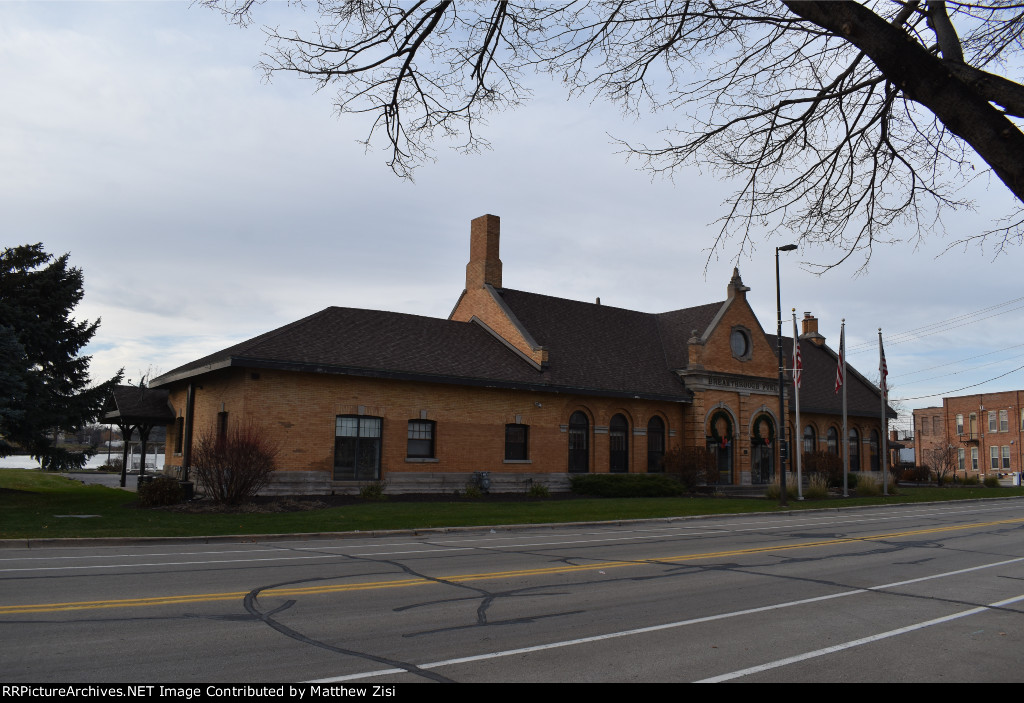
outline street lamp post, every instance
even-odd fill
[[[777,308],[777,345],[778,367],[779,406],[780,470],[780,506],[787,507],[786,478],[786,455],[788,451],[788,444],[786,432],[786,414],[785,399],[784,366],[782,343],[781,292],[779,270],[779,251],[789,252],[797,249],[797,245],[789,244],[775,248]]]

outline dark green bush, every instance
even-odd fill
[[[677,480],[670,476],[657,474],[585,474],[571,477],[572,491],[578,494],[599,497],[668,497],[681,495],[686,492],[684,486]]]
[[[997,488],[1001,485],[997,476],[993,475],[987,475],[984,480],[984,486],[992,488]]]
[[[378,480],[364,484],[360,487],[359,494],[363,500],[380,501],[386,500],[388,496],[384,493],[388,484],[387,480]]]
[[[547,485],[540,483],[535,483],[530,485],[527,493],[530,497],[539,498],[550,498],[550,491]]]
[[[141,484],[138,488],[137,494],[139,504],[144,507],[155,507],[178,504],[185,500],[185,491],[178,480],[167,476],[159,476],[153,480]]]

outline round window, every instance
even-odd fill
[[[730,340],[731,350],[734,356],[742,359],[748,357],[750,350],[750,341],[746,332],[741,329],[733,329]]]

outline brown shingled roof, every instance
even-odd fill
[[[568,348],[560,341],[581,334],[587,325],[569,310],[581,304],[563,300],[564,305],[554,307],[563,312],[568,331],[556,332],[554,361],[550,368],[539,371],[479,324],[389,312],[333,307],[179,367],[153,381],[156,387],[226,366],[283,368],[288,370],[346,374],[539,390],[647,397],[682,401],[690,398],[681,382],[666,369],[659,343],[653,351],[645,341],[630,349],[621,340],[615,350],[618,362],[596,358],[585,342]],[[624,324],[635,344],[656,335],[656,327],[649,321],[635,323],[651,316],[608,307],[620,328]],[[581,342],[594,341],[584,334]],[[537,296],[554,302],[560,299]]]
[[[224,367],[268,368],[546,391],[657,399],[688,403],[693,397],[674,370],[687,365],[687,342],[695,329],[702,335],[725,302],[719,302],[657,314],[652,314],[503,288],[496,292],[532,337],[548,351],[548,364],[539,370],[481,324],[389,312],[332,307],[177,368],[151,382],[154,388]],[[811,412],[840,413],[840,399],[832,394],[836,353],[805,343],[801,408]],[[878,390],[855,372],[850,373],[848,413],[867,416],[878,412]],[[770,344],[775,345],[775,335],[767,335]],[[788,355],[791,340],[783,341]]]
[[[165,424],[174,420],[175,415],[169,403],[169,390],[125,385],[118,385],[113,388],[112,394],[104,408],[104,419],[108,421],[121,421],[133,424]]]
[[[834,393],[838,354],[826,345],[819,346],[806,340],[801,342],[801,354],[803,369],[800,393],[800,411],[842,415],[842,395]],[[880,412],[880,390],[847,362],[847,415],[865,417],[877,417]],[[783,336],[782,343],[786,368],[792,368],[792,337]],[[769,334],[767,338],[774,350],[776,344],[777,335]],[[887,405],[887,416],[897,417],[897,412]],[[791,408],[794,402],[791,389],[788,393]]]

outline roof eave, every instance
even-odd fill
[[[236,357],[227,357],[227,358],[199,366],[170,372],[156,378],[151,381],[149,387],[156,388],[165,386],[214,371],[233,366],[237,366],[236,362]]]
[[[570,393],[582,395],[653,400],[682,403],[692,403],[692,394],[687,389],[678,395],[637,391],[628,391],[515,381],[451,375],[389,370],[347,366],[243,357],[232,357],[216,363],[162,376],[153,380],[153,386],[171,384],[227,367],[261,368],[285,371],[353,376],[456,385],[487,387],[550,393]]]

